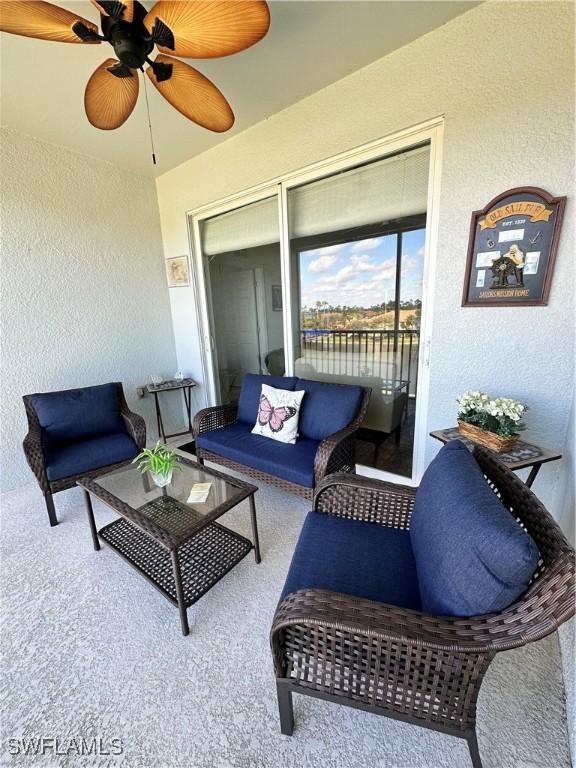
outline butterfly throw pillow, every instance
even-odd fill
[[[278,389],[262,384],[258,413],[255,425],[252,432],[281,442],[295,444],[298,432],[298,424],[300,407],[305,391],[291,391]]]

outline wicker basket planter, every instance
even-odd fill
[[[474,442],[482,445],[496,452],[500,453],[509,451],[515,446],[519,439],[520,435],[516,434],[509,437],[503,437],[495,433],[480,428],[476,426],[460,420],[458,420],[459,431],[462,436]]]

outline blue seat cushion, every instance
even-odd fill
[[[346,519],[310,511],[306,518],[292,560],[281,598],[299,589],[322,589],[420,611],[420,598],[415,564],[408,532],[386,527],[373,523]]]
[[[304,437],[316,440],[322,440],[344,428],[353,421],[359,410],[364,392],[361,386],[329,384],[305,379],[298,379],[294,389],[298,391],[304,389],[306,394],[302,402],[299,424],[299,433]]]
[[[139,449],[129,435],[125,433],[98,437],[59,447],[49,447],[45,450],[46,470],[48,480],[52,481],[76,475],[123,461],[132,459],[138,454]]]
[[[199,447],[234,461],[305,487],[312,488],[314,484],[314,461],[320,442],[299,438],[295,444],[285,444],[251,432],[252,425],[236,423],[200,435],[196,441]]]
[[[117,384],[110,383],[91,387],[31,395],[31,399],[44,433],[44,439],[49,444],[63,444],[100,435],[105,435],[126,432],[120,412]]]
[[[251,374],[246,374],[244,377],[238,405],[237,420],[242,423],[249,424],[253,427],[256,421],[260,399],[261,391],[261,387],[263,383],[275,388],[293,391],[297,380],[296,377],[289,377]]]
[[[452,616],[475,616],[501,611],[515,601],[526,589],[539,561],[538,548],[529,534],[522,528],[488,485],[478,464],[462,442],[457,439],[445,445],[427,469],[417,492],[410,528],[410,534],[417,568],[423,611],[430,614]]]

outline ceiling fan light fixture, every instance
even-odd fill
[[[208,78],[186,63],[165,54],[195,58],[213,58],[231,55],[252,46],[264,37],[270,26],[270,14],[266,0],[159,0],[149,12],[138,0],[91,0],[92,5],[99,11],[101,32],[93,23],[67,10],[40,0],[0,0],[0,31],[36,38],[71,43],[90,43],[109,42],[118,58],[105,60],[90,77],[85,92],[85,109],[89,122],[101,130],[112,130],[122,125],[132,113],[138,97],[138,72],[147,64],[146,74],[156,89],[181,114],[198,125],[215,132],[225,132],[234,125],[234,114],[226,98]],[[156,46],[161,52],[153,62],[150,57]]]

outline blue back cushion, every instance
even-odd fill
[[[241,422],[254,426],[257,416],[262,384],[264,383],[274,388],[294,391],[297,377],[289,377],[249,374],[244,375],[238,406],[237,420]]]
[[[75,440],[87,439],[91,437],[126,432],[120,412],[120,406],[116,384],[110,383],[91,387],[31,395],[31,399],[37,414],[39,422],[45,434],[46,442],[50,444],[65,444]]]
[[[478,464],[462,442],[457,439],[445,445],[427,469],[417,493],[410,528],[410,534],[416,563],[423,612],[435,615],[458,616],[474,616],[500,611],[515,601],[526,589],[539,561],[539,552],[532,538],[516,521],[488,485]]]
[[[322,440],[347,426],[357,415],[364,392],[361,386],[328,384],[312,380],[298,379],[294,389],[298,391],[304,389],[306,394],[302,402],[299,425],[299,432],[302,436],[316,440]]]

